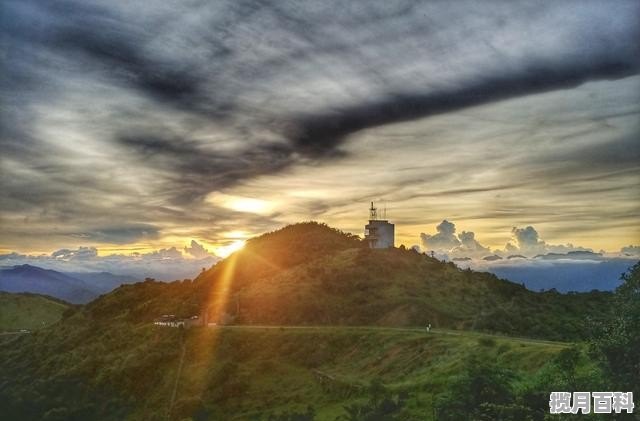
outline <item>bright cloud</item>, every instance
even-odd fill
[[[436,234],[421,233],[422,248],[427,251],[432,251],[451,257],[471,257],[475,258],[486,257],[492,252],[504,257],[511,255],[522,255],[526,257],[532,257],[549,253],[594,252],[589,248],[575,246],[571,243],[556,245],[547,243],[541,239],[536,229],[532,226],[527,226],[523,228],[513,227],[511,231],[512,241],[507,243],[504,248],[491,251],[489,247],[484,246],[476,239],[474,231],[463,231],[457,236],[455,223],[444,220],[436,226]]]

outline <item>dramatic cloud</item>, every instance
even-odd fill
[[[423,233],[420,234],[421,241],[425,251],[433,251],[443,257],[447,256],[456,257],[483,257],[490,253],[490,249],[482,245],[475,237],[475,232],[463,231],[456,236],[455,234],[456,230],[455,224],[444,219],[436,228],[437,234],[432,235]]]
[[[439,251],[446,250],[451,250],[460,245],[460,240],[455,236],[456,229],[454,224],[445,220],[444,220],[436,227],[437,233],[433,235],[422,233],[420,235],[422,243],[426,249]]]
[[[407,211],[393,214],[405,240],[438,219],[421,220],[417,215],[455,215],[457,221],[488,221],[478,233],[493,232],[526,221],[555,230],[553,239],[582,228],[596,242],[599,230],[616,230],[616,248],[637,238],[638,137],[640,47],[639,2],[632,0],[513,1],[397,2],[377,0],[350,4],[334,1],[317,3],[242,1],[191,2],[155,1],[110,2],[10,0],[3,3],[0,38],[3,55],[0,76],[0,172],[2,249],[43,250],[64,246],[141,245],[146,249],[170,247],[174,238],[200,238],[208,244],[221,244],[229,231],[259,232],[311,217],[360,233],[360,206],[382,195]],[[480,254],[485,251],[473,236],[438,233],[431,243]],[[209,200],[213,193],[274,204],[256,213]],[[593,206],[595,195],[605,206]]]
[[[524,228],[512,227],[512,234],[515,244],[510,242],[506,244],[505,251],[514,254],[522,254],[529,257],[542,254],[549,253],[585,252],[592,252],[592,249],[576,246],[572,244],[560,245],[551,245],[539,239],[538,233],[531,225]]]
[[[192,239],[190,247],[184,247],[184,252],[198,259],[207,258],[212,256],[206,248]]]
[[[461,245],[457,247],[452,251],[457,254],[464,254],[468,256],[474,256],[485,255],[490,253],[490,249],[481,245],[475,238],[475,233],[473,232],[462,231],[458,236],[460,241]]]
[[[537,231],[531,226],[527,226],[526,228],[512,228],[512,235],[516,243],[516,245],[509,243],[506,244],[505,249],[507,252],[516,253],[540,254],[545,252],[546,248],[546,244],[544,241],[540,241]]]
[[[563,292],[601,290],[613,290],[621,283],[620,274],[627,271],[632,265],[638,261],[640,248],[633,246],[623,247],[620,253],[596,253],[588,249],[571,245],[551,245],[542,240],[534,227],[512,228],[513,243],[507,243],[504,250],[492,250],[481,245],[475,238],[475,233],[463,231],[455,238],[455,224],[445,220],[436,227],[438,233],[434,235],[422,234],[423,250],[428,253],[433,250],[439,259],[452,260],[459,267],[491,272],[502,278],[515,282],[522,283],[528,288],[535,291],[554,289]],[[455,240],[459,240],[458,246]]]
[[[51,257],[58,260],[83,260],[96,258],[98,254],[96,247],[81,247],[75,250],[66,249],[62,249],[55,251],[51,253]]]
[[[433,235],[422,233],[420,235],[424,251],[434,251],[445,258],[481,258],[493,253],[501,257],[516,256],[554,258],[569,253],[573,259],[590,258],[599,256],[590,249],[569,244],[559,245],[553,245],[541,240],[535,227],[529,226],[522,228],[513,227],[511,233],[514,242],[508,242],[503,250],[496,249],[492,252],[490,248],[482,245],[475,237],[475,232],[463,231],[456,236],[456,225],[444,219],[436,228],[437,234]]]

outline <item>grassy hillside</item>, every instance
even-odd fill
[[[0,332],[15,331],[23,329],[31,330],[46,327],[60,320],[64,311],[68,308],[68,304],[60,300],[50,297],[34,294],[23,293],[17,294],[0,292]]]
[[[530,382],[568,345],[556,343],[497,337],[467,332],[432,331],[429,335],[423,331],[406,329],[329,327],[281,328],[244,327],[176,329],[121,323],[96,329],[84,327],[90,325],[79,312],[53,330],[39,332],[30,337],[14,338],[9,346],[1,347],[0,385],[12,382],[10,390],[0,387],[0,402],[7,411],[23,419],[144,420],[183,419],[219,419],[238,420],[267,419],[267,415],[306,410],[311,403],[319,420],[332,420],[345,413],[344,406],[367,401],[371,384],[379,380],[392,394],[405,393],[409,396],[405,411],[417,419],[429,419],[435,396],[445,391],[450,380],[463,369],[465,361],[476,354],[498,362],[515,373],[514,385]],[[23,358],[25,352],[43,357],[33,361]]]

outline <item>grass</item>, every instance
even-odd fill
[[[32,330],[48,326],[60,320],[62,314],[69,306],[60,301],[49,297],[33,294],[13,294],[0,292],[0,332],[6,332],[15,331],[23,329]]]
[[[30,403],[15,412],[23,419],[40,419],[43,413],[58,405],[69,411],[80,411],[86,406],[88,412],[76,416],[83,419],[159,421],[185,419],[265,420],[268,415],[292,411],[304,411],[310,404],[316,411],[318,420],[333,420],[344,413],[344,405],[367,400],[369,384],[378,379],[393,393],[407,392],[412,396],[406,406],[414,418],[430,420],[434,398],[446,389],[453,379],[464,371],[465,362],[473,355],[480,354],[517,373],[519,382],[533,379],[568,344],[470,332],[435,329],[429,333],[417,328],[308,326],[231,326],[212,328],[198,327],[186,330],[122,322],[93,325],[79,313],[54,327],[12,339],[0,349],[0,383],[11,379],[12,389],[6,391],[5,402],[14,403],[17,396],[25,402],[42,402],[41,407]],[[174,403],[170,404],[175,385],[177,385]],[[30,408],[34,411],[31,417],[23,416]],[[183,364],[180,360],[183,344],[185,348]],[[43,357],[24,359],[25,355]],[[33,378],[41,379],[34,387]],[[87,400],[76,402],[79,395]]]
[[[186,334],[187,356],[179,383],[177,402],[187,400],[193,396],[201,396],[204,402],[216,402],[215,388],[234,382],[247,386],[243,392],[224,397],[220,404],[229,409],[235,408],[235,413],[225,412],[230,420],[245,420],[261,414],[304,410],[308,404],[313,404],[320,420],[333,420],[342,413],[344,405],[364,400],[367,386],[375,379],[381,380],[389,390],[396,392],[407,391],[413,395],[408,407],[422,419],[428,419],[434,394],[441,392],[455,375],[460,373],[463,362],[472,354],[480,352],[524,377],[533,375],[568,344],[457,331],[433,330],[428,334],[420,329],[368,327],[239,327],[201,328],[193,329]],[[210,349],[210,353],[197,351],[202,343],[217,344],[217,349]],[[230,372],[219,375],[219,367],[234,367]]]

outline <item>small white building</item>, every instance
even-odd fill
[[[374,207],[374,203],[372,201],[371,203],[369,222],[365,227],[365,239],[368,243],[370,248],[374,248],[381,249],[394,247],[395,237],[395,225],[390,223],[385,219],[378,219],[377,208]]]
[[[182,319],[178,318],[174,315],[163,315],[163,316],[154,320],[154,325],[158,326],[171,327],[187,327],[203,325],[199,318],[199,316],[193,316],[187,319]]]

